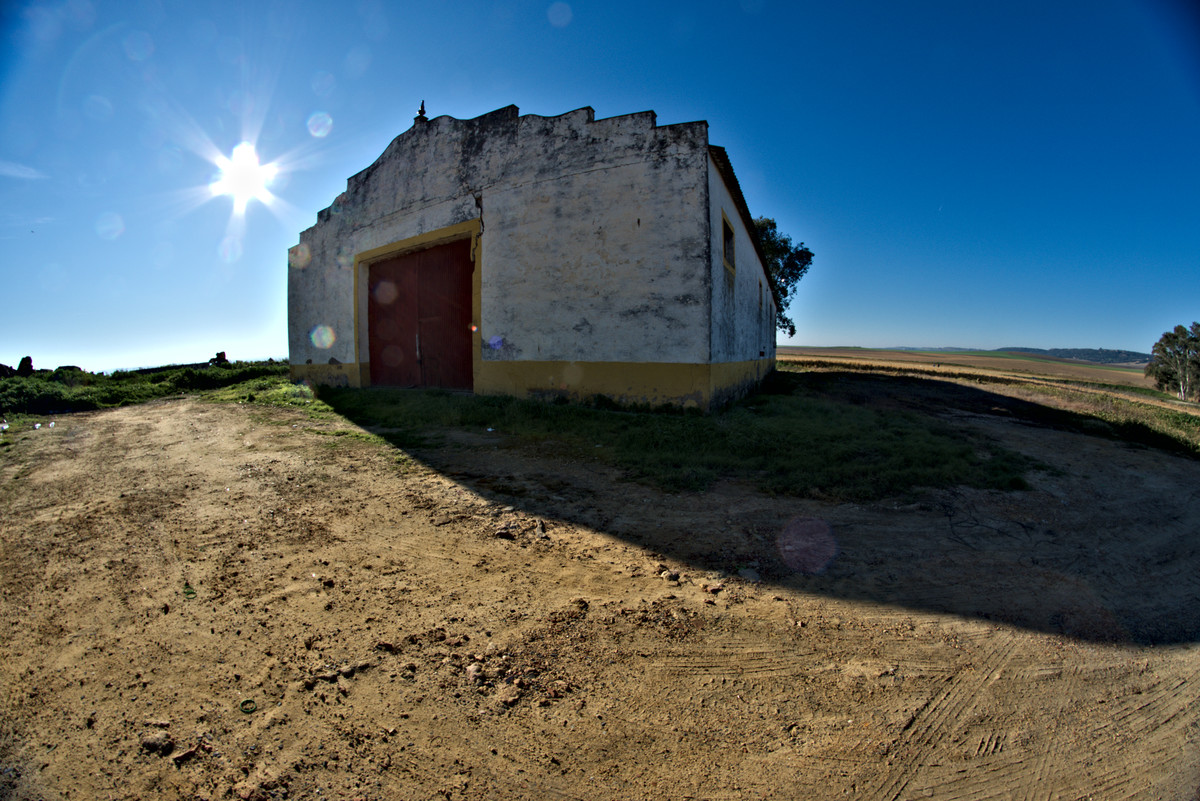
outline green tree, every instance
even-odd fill
[[[796,330],[794,322],[785,312],[793,296],[797,285],[810,268],[814,254],[802,242],[795,246],[789,236],[780,232],[774,219],[760,217],[753,220],[766,262],[765,266],[771,279],[770,283],[777,310],[776,322],[778,330],[792,337]]]
[[[1177,395],[1180,400],[1200,400],[1200,322],[1193,322],[1190,329],[1180,325],[1165,333],[1153,347],[1150,361],[1145,368],[1145,375],[1154,378],[1157,386],[1161,390],[1169,389]]]

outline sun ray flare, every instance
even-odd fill
[[[233,199],[235,215],[243,215],[249,201],[254,198],[269,207],[273,201],[274,197],[269,188],[278,173],[278,166],[272,163],[261,164],[253,144],[249,142],[242,142],[234,148],[230,157],[219,156],[215,163],[221,172],[210,186],[213,196],[228,195]]]

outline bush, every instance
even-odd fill
[[[0,378],[0,413],[9,414],[25,413],[32,414],[65,413],[138,403],[182,392],[208,391],[256,379],[273,377],[277,380],[287,375],[288,365],[251,362],[240,362],[216,367],[166,367],[155,370],[133,371],[115,371],[110,375],[87,373],[81,370],[58,370],[48,373]]]
[[[44,414],[70,410],[96,408],[96,406],[73,407],[68,398],[71,390],[61,384],[36,377],[16,376],[0,380],[0,413],[9,414],[21,413]]]

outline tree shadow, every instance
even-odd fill
[[[931,414],[980,431],[1050,467],[1031,475],[1032,490],[1009,492],[955,488],[915,492],[907,497],[866,504],[765,495],[738,481],[719,481],[705,493],[667,493],[624,479],[618,470],[602,463],[562,457],[546,449],[516,448],[500,433],[463,431],[438,443],[413,447],[410,433],[396,443],[419,460],[484,497],[528,515],[599,530],[646,549],[654,559],[694,572],[720,572],[731,590],[744,580],[835,598],[870,602],[923,613],[949,613],[1087,641],[1161,646],[1200,642],[1200,460],[1181,455],[1178,443],[1143,426],[1111,427],[1095,418],[944,381],[848,373],[777,374],[763,389],[769,394],[813,393],[842,402]],[[374,422],[332,398],[331,406],[369,431]]]

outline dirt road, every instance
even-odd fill
[[[976,426],[1055,469],[1031,475],[1031,492],[943,491],[867,506],[772,498],[731,483],[694,495],[667,495],[623,481],[600,463],[572,462],[508,450],[502,433],[462,437],[413,461],[355,436],[344,422],[314,422],[298,412],[180,400],[59,418],[55,427],[18,432],[0,453],[0,652],[0,798],[545,798],[1196,799],[1200,780],[1200,462],[1072,432],[1031,427],[1000,416],[962,415],[957,424]]]

